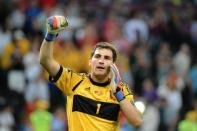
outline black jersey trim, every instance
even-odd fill
[[[89,76],[90,82],[94,85],[101,86],[105,86],[109,85],[111,81],[110,80],[110,79],[103,83],[99,83],[94,81],[91,77],[89,74]]]
[[[54,76],[49,76],[49,81],[55,83],[53,82],[57,82],[57,81],[60,77],[63,71],[63,67],[61,65],[60,68],[57,74],[53,77]]]
[[[73,104],[73,106],[72,111],[75,112],[77,111],[80,112],[91,115],[104,119],[112,121],[117,121],[118,119],[120,108],[119,104],[111,103],[102,102],[91,99],[80,95],[74,95]],[[97,112],[98,108],[98,103],[100,106],[99,113]]]
[[[80,85],[83,80],[83,79],[77,83],[72,89],[72,91],[75,91],[78,86]]]

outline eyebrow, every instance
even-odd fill
[[[104,58],[107,59],[112,59],[112,57],[108,55],[105,55]],[[98,53],[94,55],[94,57],[97,56],[102,56],[102,55]]]
[[[104,55],[104,58],[109,59],[113,58],[111,57],[106,55],[105,57]]]
[[[97,53],[98,54],[94,54],[94,58],[96,56],[101,56],[101,54]]]

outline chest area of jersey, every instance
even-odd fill
[[[117,121],[120,108],[120,107],[116,100],[115,100],[111,97],[111,93],[109,87],[101,87],[95,86],[91,84],[83,83],[85,84],[80,84],[75,91],[73,98],[73,104],[72,111],[75,112],[79,112],[91,115],[104,119],[112,121]]]
[[[88,98],[98,101],[105,102],[113,103],[117,103],[116,99],[114,99],[114,98],[111,91],[109,86],[103,87],[94,85],[88,82],[84,82],[80,83],[77,87],[74,92],[75,95],[80,95],[85,97]]]

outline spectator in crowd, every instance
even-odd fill
[[[53,117],[51,113],[46,110],[49,108],[49,104],[48,102],[44,100],[40,100],[38,99],[35,104],[36,105],[36,109],[30,114],[30,120],[31,126],[30,128],[35,131],[47,131],[51,130],[51,126]]]

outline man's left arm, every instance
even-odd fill
[[[112,91],[113,93],[120,105],[120,107],[125,116],[129,123],[136,127],[139,127],[142,123],[142,115],[139,110],[135,107],[134,103],[133,96],[131,93],[129,88],[128,87],[128,86],[122,84],[121,82],[121,78],[118,70],[115,64],[114,63],[111,67],[112,77]]]

